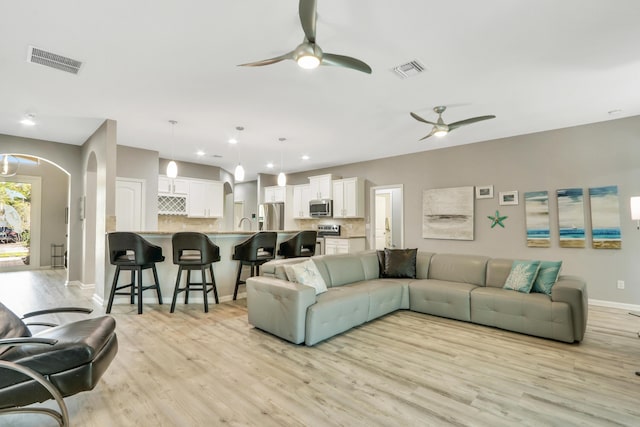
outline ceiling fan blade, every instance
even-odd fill
[[[371,67],[362,61],[352,57],[334,54],[324,53],[323,55],[321,64],[326,65],[339,66],[349,68],[366,73],[371,74],[372,72]]]
[[[259,61],[249,63],[241,64],[237,65],[240,66],[252,66],[250,67],[258,66],[262,66],[274,64],[288,59],[293,59],[293,52],[289,52],[289,53],[276,57]]]
[[[420,141],[421,141],[430,137],[434,135],[437,130],[435,127],[434,127],[430,133],[424,137],[419,140]]]
[[[450,131],[451,130],[456,129],[456,128],[474,123],[485,120],[492,119],[496,117],[495,115],[489,115],[485,116],[481,116],[467,119],[452,123],[448,125]]]
[[[415,113],[411,112],[410,115],[415,119],[421,122],[433,125],[436,125],[436,123],[426,120],[419,116]]]
[[[301,24],[307,40],[312,43],[315,43],[316,34],[317,8],[317,0],[300,0],[299,5],[299,15]]]

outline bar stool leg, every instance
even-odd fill
[[[191,269],[187,269],[187,275],[185,288],[184,290],[185,294],[184,301],[185,305],[188,304],[189,295],[191,282],[190,276],[191,278]]]
[[[138,285],[138,314],[142,314],[143,310],[143,306],[142,297],[143,293],[142,276],[142,269],[141,267],[137,267]]]
[[[177,298],[179,291],[179,287],[181,278],[182,270],[182,266],[179,266],[176,282],[173,295],[172,302],[170,310],[170,313],[173,313],[175,311],[175,307]]]
[[[131,285],[130,292],[130,304],[135,304],[135,293],[136,275],[136,271],[137,270],[133,269],[130,272],[130,280],[131,278],[130,287]]]
[[[236,282],[233,296],[233,300],[236,300],[239,286],[241,284],[240,281],[243,266],[243,262],[239,260],[239,264],[238,269]]]
[[[206,313],[209,311],[208,306],[207,286],[206,277],[206,266],[202,264],[201,269],[201,273],[202,285],[204,304],[204,312]]]
[[[214,295],[216,305],[217,304],[219,304],[219,300],[218,295],[216,283],[213,268],[211,264],[210,263],[209,268],[212,281],[212,291]]]
[[[155,263],[152,265],[153,277],[154,275],[155,285],[156,289],[159,303],[161,305],[163,304],[161,292],[156,268]]]
[[[120,272],[120,266],[118,265],[114,274],[114,277],[110,294],[106,311],[107,314],[111,312],[113,301],[116,291],[117,287],[117,283]]]

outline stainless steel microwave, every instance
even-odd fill
[[[328,199],[322,199],[318,200],[313,200],[309,202],[309,212],[311,217],[332,217],[332,200]]]

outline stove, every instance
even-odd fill
[[[325,224],[319,224],[317,230],[317,234],[318,238],[320,238],[330,236],[340,236],[341,230],[341,226],[339,225]]]

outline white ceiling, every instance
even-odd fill
[[[160,151],[161,157],[220,166],[231,171],[240,158],[250,180],[259,172],[270,172],[265,163],[275,161],[278,173],[281,155],[287,173],[613,119],[640,114],[640,3],[636,0],[484,0],[431,1],[425,0],[318,0],[317,43],[324,51],[357,57],[374,68],[370,75],[334,66],[302,71],[292,60],[260,68],[236,67],[240,64],[270,58],[290,51],[304,39],[298,16],[298,0],[170,1],[111,0],[106,2],[37,0],[14,2],[4,7],[0,36],[0,133],[81,145],[105,118],[117,120],[118,144]],[[410,110],[431,121],[437,117],[431,110],[435,105],[448,105],[443,119],[448,122],[494,113],[498,118],[459,129],[441,139],[432,138],[418,142],[431,128],[409,117]],[[26,62],[29,44],[84,62],[77,76]],[[427,68],[425,73],[403,80],[390,71],[393,67],[417,59]],[[29,129],[18,122],[25,113],[35,113],[38,125]],[[235,147],[226,141],[237,133],[236,126],[245,126]],[[173,135],[169,120],[177,120]],[[199,148],[207,154],[197,158]],[[311,160],[299,160],[306,153]]]

